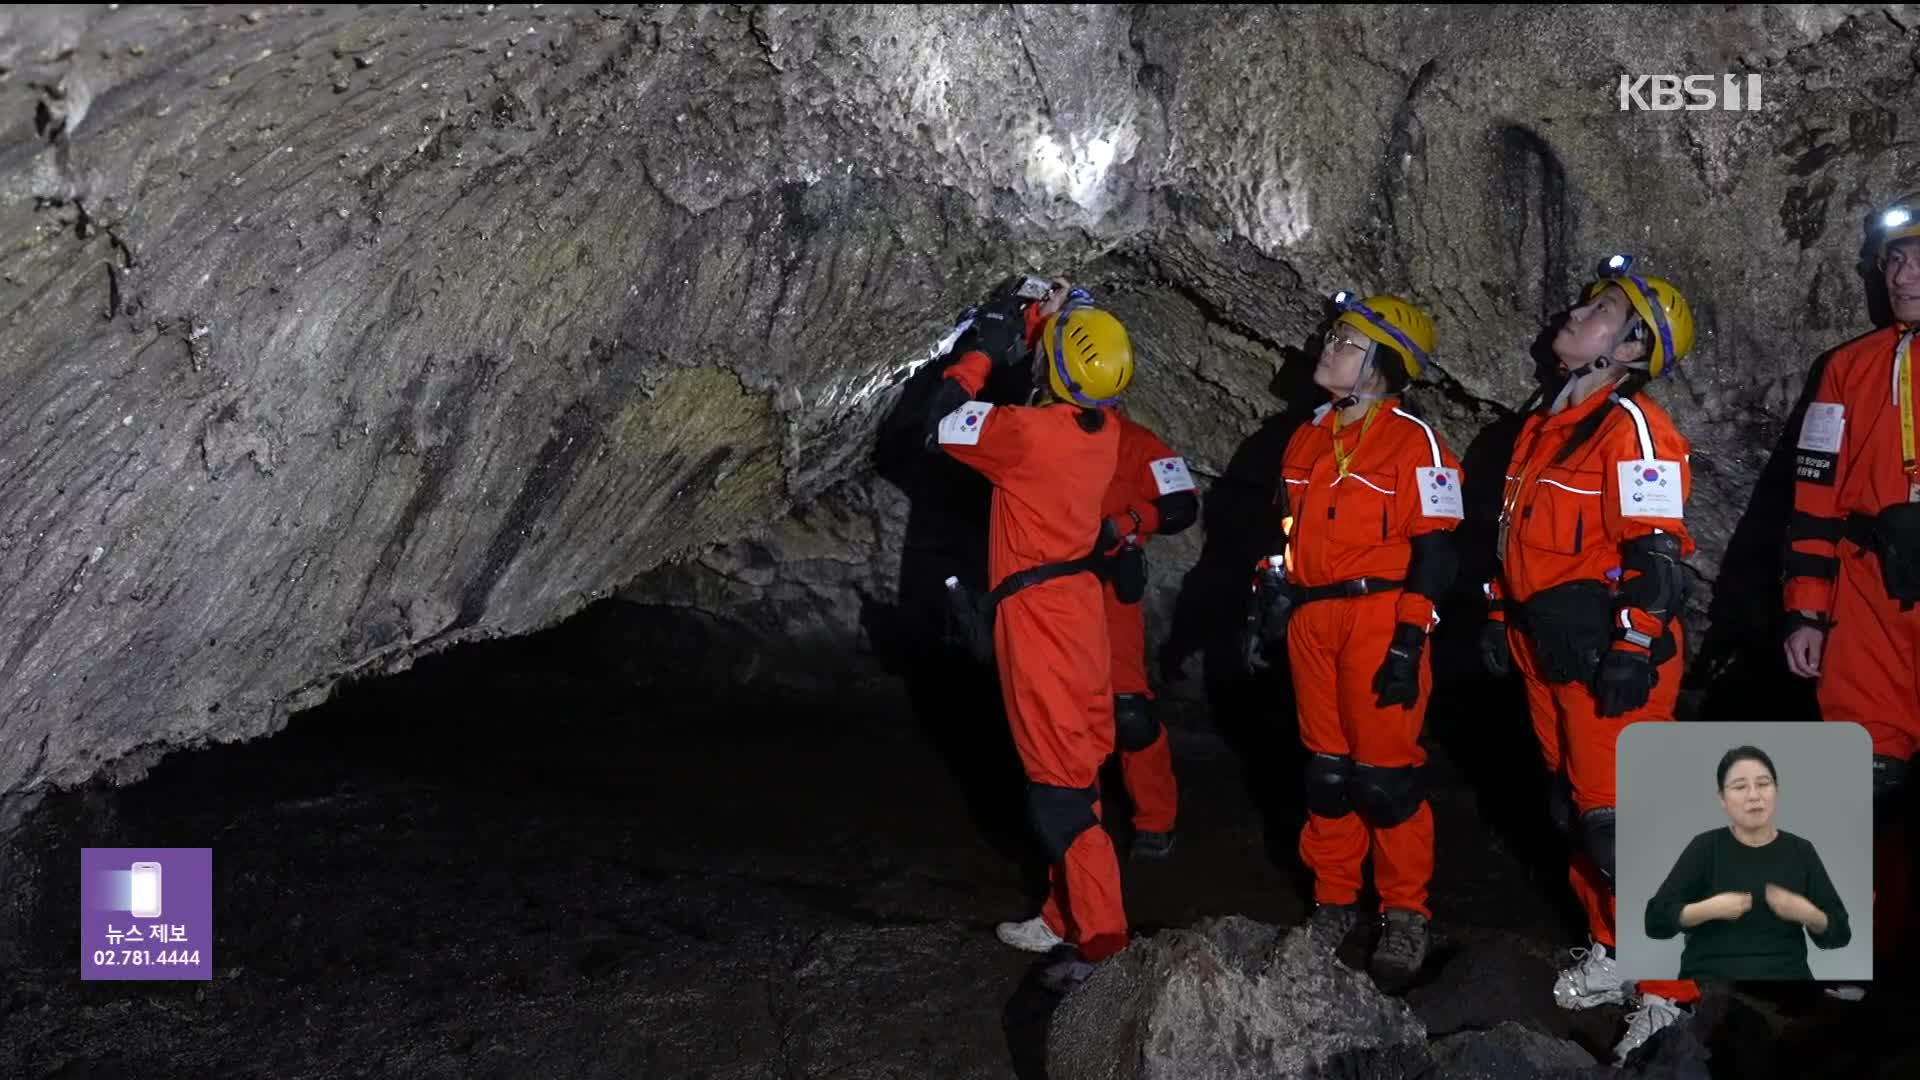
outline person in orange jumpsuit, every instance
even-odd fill
[[[1524,681],[1532,724],[1556,794],[1554,817],[1564,832],[1578,835],[1568,878],[1587,915],[1591,940],[1555,981],[1554,1000],[1570,1010],[1635,999],[1626,1034],[1615,1049],[1622,1059],[1700,995],[1693,983],[1681,981],[1622,983],[1615,962],[1614,832],[1616,739],[1626,724],[1673,720],[1684,667],[1683,640],[1676,622],[1688,590],[1682,561],[1695,550],[1683,516],[1690,489],[1690,444],[1644,387],[1672,369],[1693,345],[1691,308],[1672,283],[1630,272],[1631,258],[1615,255],[1552,341],[1565,381],[1551,404],[1525,419],[1507,472],[1499,532],[1500,572],[1486,587],[1491,619],[1482,637],[1483,660],[1496,676],[1517,670]]]
[[[958,359],[946,370],[928,412],[928,441],[991,481],[988,578],[994,594],[992,645],[1013,740],[1027,777],[1030,822],[1051,859],[1050,891],[1038,921],[1056,939],[1073,944],[1072,954],[1049,968],[1043,980],[1057,992],[1070,989],[1129,941],[1118,864],[1112,841],[1101,824],[1098,771],[1114,748],[1114,714],[1103,588],[1089,561],[1114,548],[1119,540],[1105,525],[1100,506],[1117,467],[1121,431],[1108,412],[1132,378],[1131,342],[1119,321],[1061,283],[1042,302],[998,301],[979,310],[952,349]],[[1035,406],[998,406],[974,400],[995,366],[1026,364],[1029,354],[1044,370]]]
[[[1123,543],[1106,586],[1105,605],[1112,660],[1116,738],[1125,786],[1134,803],[1132,857],[1164,858],[1172,851],[1179,793],[1167,733],[1150,709],[1154,698],[1147,675],[1144,594],[1146,582],[1144,547],[1151,536],[1178,534],[1196,521],[1200,505],[1186,460],[1173,452],[1154,432],[1116,409],[1112,414],[1120,429],[1119,464],[1103,504],[1103,513]]]
[[[1300,856],[1313,874],[1315,906],[1309,930],[1333,952],[1363,917],[1358,904],[1364,862],[1372,855],[1383,929],[1369,966],[1377,982],[1396,989],[1417,974],[1427,955],[1431,914],[1427,901],[1433,865],[1433,820],[1424,784],[1425,751],[1419,742],[1432,681],[1426,639],[1436,624],[1435,604],[1450,586],[1459,566],[1451,534],[1463,516],[1461,465],[1436,431],[1400,404],[1399,395],[1425,368],[1435,340],[1431,320],[1414,306],[1392,295],[1357,300],[1345,292],[1335,295],[1336,319],[1325,339],[1313,379],[1334,398],[1292,435],[1283,457],[1283,573],[1271,577],[1265,560],[1255,587],[1275,593],[1262,602],[1283,604],[1286,642],[1303,744],[1312,753],[1305,778],[1308,816],[1299,841]],[[1248,643],[1256,669],[1264,662],[1259,641]],[[1263,633],[1271,641],[1279,632],[1270,616]]]
[[[1920,738],[1920,530],[1920,417],[1916,413],[1913,341],[1920,326],[1920,193],[1884,212],[1874,242],[1895,323],[1844,344],[1829,359],[1805,416],[1797,441],[1794,510],[1788,529],[1783,601],[1792,628],[1784,645],[1788,666],[1798,676],[1818,679],[1816,695],[1824,720],[1862,725],[1871,736],[1875,837],[1875,970],[1891,972],[1908,932],[1912,852],[1898,799],[1910,797],[1906,777]]]

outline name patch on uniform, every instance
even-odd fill
[[[1623,516],[1678,519],[1683,518],[1684,498],[1680,463],[1655,459],[1621,461],[1617,466],[1620,497],[1620,509]]]
[[[1832,453],[1820,453],[1802,450],[1795,454],[1795,474],[1797,480],[1824,486],[1832,486],[1835,482],[1837,467],[1837,455]]]
[[[1154,460],[1150,464],[1159,495],[1165,495],[1194,490],[1196,485],[1183,458],[1178,456]]]
[[[968,401],[941,420],[938,430],[938,441],[944,445],[973,445],[978,443],[985,419],[994,407],[988,402]]]
[[[1845,408],[1842,404],[1817,402],[1809,405],[1802,427],[1798,443],[1798,449],[1823,454],[1836,454],[1841,447],[1845,418]]]
[[[1459,470],[1451,468],[1422,467],[1415,469],[1423,516],[1464,519],[1464,504]]]

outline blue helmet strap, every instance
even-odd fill
[[[1633,284],[1645,301],[1648,311],[1652,314],[1653,327],[1658,336],[1660,348],[1659,358],[1662,363],[1663,373],[1666,368],[1666,361],[1673,356],[1672,333],[1663,307],[1657,295],[1640,276],[1625,273],[1622,277]],[[1654,358],[1650,355],[1648,361],[1649,367]]]
[[[1064,334],[1071,315],[1074,311],[1092,308],[1090,295],[1082,289],[1074,289],[1069,294],[1067,302],[1055,318],[1055,322],[1052,347],[1050,351],[1054,374],[1061,386],[1065,387],[1075,404],[1088,408],[1102,408],[1117,404],[1120,400],[1119,396],[1103,399],[1092,398],[1083,393],[1080,386],[1070,375],[1065,365],[1064,344]]]
[[[1412,359],[1417,370],[1408,374],[1415,377],[1424,372],[1428,364],[1428,355],[1389,321],[1360,301],[1346,301],[1337,306],[1342,310],[1358,314],[1401,346]]]

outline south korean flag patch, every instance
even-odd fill
[[[1439,467],[1420,467],[1416,472],[1422,514],[1426,517],[1464,519],[1464,505],[1460,474],[1458,469]]]
[[[994,407],[990,403],[970,401],[960,406],[941,420],[938,429],[938,440],[943,445],[976,445],[979,441],[986,417]]]
[[[1158,494],[1163,496],[1175,493],[1194,490],[1196,485],[1183,458],[1176,456],[1151,461],[1150,466],[1156,485]]]

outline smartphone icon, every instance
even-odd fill
[[[131,914],[137,918],[158,918],[162,911],[162,868],[159,862],[134,862],[131,867]]]

